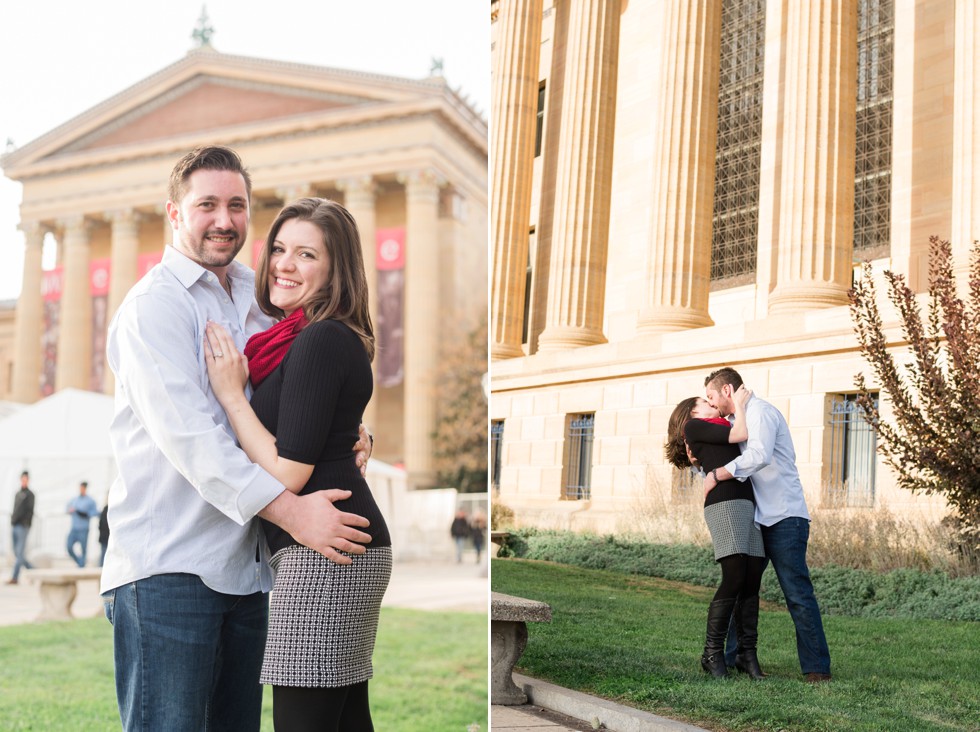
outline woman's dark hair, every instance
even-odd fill
[[[677,468],[685,468],[691,466],[687,451],[684,434],[684,427],[691,418],[691,414],[698,402],[698,397],[690,397],[680,402],[675,408],[669,418],[667,440],[664,445],[664,451],[666,460]]]
[[[309,222],[320,229],[330,263],[330,271],[326,286],[302,306],[309,322],[331,319],[344,323],[359,336],[369,356],[373,361],[375,350],[375,342],[368,304],[368,287],[357,225],[350,213],[341,205],[331,200],[311,197],[297,200],[285,206],[280,212],[271,227],[262,250],[256,270],[256,298],[262,310],[267,314],[280,318],[286,314],[271,303],[269,278],[271,250],[284,223],[291,219]]]

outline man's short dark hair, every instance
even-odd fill
[[[249,201],[251,194],[251,181],[250,176],[238,154],[233,150],[223,146],[214,145],[199,147],[187,154],[177,162],[171,174],[168,187],[168,199],[175,204],[179,204],[186,192],[188,187],[187,180],[191,174],[200,169],[237,172],[243,176]]]
[[[29,472],[26,470],[24,470],[21,474],[21,478],[28,477],[29,479]]]
[[[80,482],[80,487],[87,489],[88,485],[87,481],[84,481]]]
[[[705,388],[711,387],[720,392],[722,385],[731,385],[734,391],[743,385],[743,380],[737,371],[730,367],[724,367],[709,374],[705,380]]]

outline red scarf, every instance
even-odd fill
[[[731,423],[727,420],[723,418],[700,418],[704,421],[714,424],[726,426],[731,427]],[[246,349],[246,355],[248,352]]]
[[[248,340],[243,353],[248,358],[250,378],[253,388],[258,387],[261,382],[278,367],[296,336],[308,323],[302,308],[297,308],[290,316],[280,321],[266,330],[255,334]]]

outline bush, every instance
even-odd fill
[[[878,573],[869,570],[830,565],[810,570],[821,610],[828,614],[875,617],[980,621],[980,577],[952,577],[942,572],[901,569]],[[554,562],[589,568],[656,577],[710,587],[718,583],[720,574],[711,549],[697,546],[651,544],[638,540],[588,534],[526,528],[514,531],[508,543],[509,556]],[[764,600],[784,604],[784,599],[774,572],[766,571],[760,595]]]

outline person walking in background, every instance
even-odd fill
[[[368,288],[357,225],[348,211],[334,201],[309,197],[286,205],[272,224],[256,272],[256,297],[265,314],[282,319],[269,329],[250,338],[241,355],[234,340],[219,323],[208,323],[205,357],[212,390],[224,408],[239,443],[249,458],[283,482],[289,491],[313,495],[331,486],[350,489],[351,497],[337,504],[369,520],[369,546],[346,567],[339,567],[297,542],[287,531],[265,521],[264,526],[276,573],[261,682],[273,685],[273,714],[276,731],[363,732],[373,731],[368,689],[381,604],[392,570],[391,539],[384,519],[349,449],[357,438],[359,422],[373,391],[372,366],[376,345],[368,307]],[[250,402],[243,388],[250,380],[253,391]]]
[[[764,678],[757,659],[758,595],[766,563],[761,532],[754,522],[754,501],[751,483],[727,479],[705,490],[704,517],[711,534],[715,558],[722,570],[721,582],[709,606],[705,646],[701,661],[702,669],[716,678],[729,675],[724,656],[724,646],[730,620],[734,616],[739,653],[735,666],[755,679]],[[695,465],[708,475],[714,475],[720,467],[739,456],[738,442],[747,438],[745,404],[751,393],[743,388],[734,395],[735,421],[732,425],[701,397],[691,397],[679,403],[669,418],[665,457],[679,470]]]
[[[6,584],[17,584],[21,568],[33,569],[33,565],[26,559],[26,543],[34,512],[35,497],[29,486],[29,474],[25,469],[21,474],[20,478],[21,486],[14,499],[14,505],[11,517],[13,551],[15,559],[12,577]]]
[[[477,510],[474,514],[470,527],[472,537],[472,541],[476,552],[476,563],[479,564],[485,542],[487,523],[485,514],[481,511]]]
[[[705,490],[712,490],[717,482],[735,478],[741,482],[751,478],[756,505],[755,520],[761,529],[766,555],[772,563],[796,629],[797,650],[802,673],[808,683],[831,681],[831,660],[818,605],[806,560],[810,520],[796,463],[795,449],[786,420],[776,407],[754,396],[745,405],[748,439],[739,444],[741,454],[705,478]],[[740,375],[732,368],[725,367],[710,374],[704,381],[707,402],[726,416],[735,413],[732,395],[743,383]],[[725,657],[729,665],[736,663],[738,648],[732,641],[733,629],[729,634]]]
[[[86,563],[90,520],[98,514],[98,507],[94,499],[87,495],[88,482],[82,481],[79,486],[79,494],[68,502],[66,512],[71,515],[71,526],[67,540],[67,552],[79,567],[84,567]],[[76,544],[80,544],[80,550],[77,555],[74,548]]]
[[[108,503],[106,502],[100,514],[99,521],[99,541],[101,548],[99,567],[103,567],[108,545],[109,535],[108,512]]]
[[[180,732],[213,729],[258,732],[261,725],[262,687],[259,682],[272,582],[268,547],[256,515],[272,520],[303,544],[340,564],[350,564],[371,537],[357,528],[369,524],[363,517],[338,510],[332,502],[351,495],[343,489],[299,497],[237,449],[227,417],[208,385],[203,340],[209,318],[224,323],[239,343],[273,323],[254,302],[254,273],[234,258],[246,243],[250,209],[251,179],[237,153],[224,146],[205,146],[187,153],[173,166],[165,209],[175,242],[165,248],[162,261],[131,289],[108,327],[107,358],[118,385],[110,437],[120,474],[109,490],[111,539],[102,572],[101,589],[106,616],[113,626],[116,690],[122,726],[126,731],[150,729]],[[369,458],[367,434],[351,449],[361,470]]]
[[[456,556],[457,563],[461,563],[463,554],[467,543],[470,539],[472,534],[466,512],[462,508],[458,508],[450,528],[451,536],[455,542]]]

